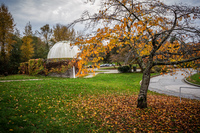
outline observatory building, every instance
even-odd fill
[[[76,46],[70,46],[70,43],[72,42],[68,41],[61,41],[59,42],[58,42],[55,44],[54,45],[50,50],[47,57],[48,60],[57,59],[71,59],[76,58],[77,53],[81,52],[80,51],[78,47]]]
[[[60,66],[61,67],[62,67],[62,63],[66,64],[65,63],[65,62],[70,61],[72,59],[76,58],[77,55],[80,51],[78,47],[79,46],[70,46],[71,41],[61,41],[54,44],[54,45],[50,50],[47,56],[48,65],[49,64],[53,64],[49,66],[56,66],[56,64]],[[74,65],[73,67],[69,69],[65,72],[63,73],[59,73],[53,72],[48,74],[49,76],[60,77],[66,77],[75,78],[75,75],[77,70],[76,69]]]

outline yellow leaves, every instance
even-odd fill
[[[195,19],[197,19],[197,15],[195,13],[192,18]]]
[[[154,9],[156,7],[153,5],[151,5],[150,9]]]
[[[177,19],[180,21],[182,21],[182,17],[181,17]]]
[[[99,61],[101,58],[97,57],[98,58],[93,58],[92,62],[94,62],[94,63]]]
[[[158,22],[163,22],[163,18],[160,17],[156,20],[158,20]]]
[[[22,53],[22,59],[23,61],[27,61],[33,56],[34,50],[33,45],[35,45],[31,42],[34,41],[29,37],[25,36],[25,38],[24,36],[22,40],[23,42],[23,43],[20,49],[21,49]]]
[[[140,21],[139,20],[138,25],[143,25],[143,23],[144,22]]]
[[[139,44],[137,48],[139,49],[137,50],[139,55],[141,56],[146,55],[148,55],[152,49],[152,47],[151,43],[147,43],[147,44],[143,42],[139,43]],[[145,36],[144,38],[146,38]]]
[[[183,17],[186,18],[190,18],[190,16],[191,15],[187,14]]]
[[[127,19],[125,17],[123,20],[125,24],[127,20]]]
[[[134,23],[133,26],[137,27],[138,23]]]

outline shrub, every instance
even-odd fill
[[[28,62],[28,67],[29,75],[33,75],[33,76],[38,74],[42,72],[44,69],[44,60],[42,59],[30,59]]]
[[[69,69],[73,67],[71,66],[75,66],[76,69],[77,67],[77,61],[71,62],[73,61],[64,61],[52,62],[48,62],[48,64],[45,60],[41,59],[30,59],[28,62],[20,63],[19,72],[21,74],[25,74],[34,75],[32,76],[39,74],[47,76],[48,74],[53,72],[58,73],[64,73]]]
[[[122,73],[125,73],[130,72],[130,67],[128,66],[120,66],[119,68],[118,66],[118,71]]]
[[[67,71],[68,69],[72,67],[73,66],[71,66],[69,61],[60,61],[56,62],[48,62],[46,65],[46,70],[47,68],[50,73],[52,72],[59,73],[63,73]]]
[[[19,70],[19,74],[29,74],[28,71],[28,62],[22,62],[24,63],[20,63]]]

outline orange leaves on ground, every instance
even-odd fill
[[[84,120],[93,119],[95,125],[105,129],[101,131],[122,132],[158,132],[162,131],[167,132],[176,132],[174,131],[183,132],[196,132],[200,130],[200,101],[183,99],[180,104],[179,98],[167,96],[158,96],[152,95],[148,96],[148,103],[149,107],[146,109],[140,109],[136,108],[137,96],[133,95],[134,96],[124,96],[114,95],[110,96],[102,95],[100,96],[92,96],[89,98],[80,98],[74,105],[79,110],[80,116],[84,116]],[[82,119],[82,117],[79,118]]]

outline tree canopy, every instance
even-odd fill
[[[98,13],[91,15],[87,11],[83,13],[82,17],[79,19],[74,21],[70,26],[75,25],[76,23],[85,21],[88,28],[96,26],[100,24],[99,28],[92,34],[86,37],[79,37],[76,44],[81,46],[82,52],[80,56],[82,60],[79,61],[79,74],[81,75],[88,71],[84,66],[88,61],[92,61],[94,63],[94,67],[98,66],[98,62],[102,60],[101,53],[107,53],[116,47],[123,48],[128,46],[127,57],[137,62],[143,71],[143,76],[140,91],[138,98],[138,108],[147,108],[147,92],[150,80],[150,71],[153,66],[160,65],[172,65],[196,60],[200,60],[200,47],[199,43],[200,32],[199,28],[195,23],[200,17],[200,11],[198,6],[190,6],[185,4],[167,5],[157,0],[102,0],[101,8]]]
[[[21,49],[22,57],[21,56],[23,62],[24,61],[28,61],[33,56],[34,52],[34,48],[33,45],[35,45],[31,42],[33,42],[32,36],[33,38],[32,25],[31,26],[30,22],[25,26],[24,37],[22,39],[23,42],[20,49]]]
[[[55,24],[57,25],[53,27],[53,37],[55,42],[67,40],[72,41],[74,41],[75,37],[75,33],[74,29],[70,29],[66,26],[59,24]]]
[[[2,4],[0,8],[0,39],[1,53],[1,57],[4,63],[6,60],[6,56],[8,57],[10,53],[12,46],[11,48],[12,38],[12,33],[14,32],[14,28],[15,24],[14,25],[14,20],[10,12],[9,12],[7,7],[3,4]]]

